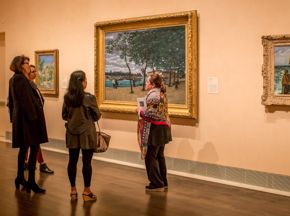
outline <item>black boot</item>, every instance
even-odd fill
[[[18,178],[18,176],[15,180],[15,187],[18,191],[20,189],[20,185],[24,186],[23,187],[22,189],[25,189],[27,187],[27,183],[25,179],[23,178]]]
[[[29,173],[27,185],[26,190],[28,194],[29,192],[30,194],[31,190],[35,193],[45,193],[45,189],[40,188],[36,183],[35,180],[35,166],[34,164],[29,166]]]
[[[42,188],[41,188],[34,182],[28,182],[27,185],[26,190],[28,194],[29,192],[30,194],[31,190],[35,193],[45,193],[46,190]]]

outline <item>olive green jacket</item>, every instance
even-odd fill
[[[94,122],[100,120],[101,114],[96,101],[96,97],[89,93],[85,93],[83,101],[83,105],[79,107],[70,107],[64,102],[62,110],[62,118],[66,121],[65,125],[66,129],[66,147],[69,148],[93,149],[96,147],[96,130]]]

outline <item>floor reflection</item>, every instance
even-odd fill
[[[74,200],[71,200],[71,214],[70,215],[72,216],[76,216],[76,211],[77,207],[78,199]]]
[[[17,210],[18,214],[16,215],[27,215],[27,209],[28,209],[34,213],[32,214],[33,216],[39,215],[40,204],[40,200],[42,200],[38,197],[44,195],[42,194],[37,194],[31,191],[31,193],[27,193],[25,189],[26,188],[21,188],[21,190],[15,190],[15,194],[14,194],[17,201]],[[37,180],[37,184],[42,188],[49,175],[40,172],[38,182]],[[28,171],[25,171],[25,175],[27,179]]]
[[[86,201],[88,202],[84,202],[83,205],[84,216],[90,216],[91,214],[91,209],[92,205],[96,202],[90,201]]]
[[[47,180],[49,176],[52,176],[50,174],[39,172],[39,178],[37,182],[37,183],[39,186],[40,187],[45,189],[44,184],[46,180]]]
[[[15,197],[17,201],[17,210],[18,214],[16,215],[27,215],[27,209],[31,209],[29,210],[33,212],[33,215],[38,215],[39,203],[39,198],[33,196],[25,191],[17,190],[15,190]]]
[[[166,214],[167,196],[167,191],[165,192],[146,192],[146,196],[147,194],[149,197],[147,205],[146,214],[147,215],[152,215],[165,216]]]

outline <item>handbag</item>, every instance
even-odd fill
[[[101,131],[99,125],[97,121],[98,129],[98,131],[96,131],[96,146],[94,150],[95,153],[99,153],[106,152],[109,146],[110,141],[111,137],[111,136]]]

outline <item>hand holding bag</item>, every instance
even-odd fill
[[[106,152],[109,146],[109,141],[110,143],[111,136],[103,132],[101,132],[98,122],[97,123],[98,127],[98,131],[96,131],[96,146],[94,150],[95,153],[99,153]]]

